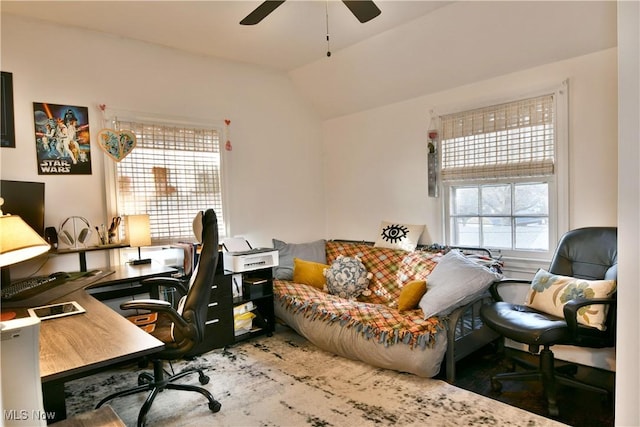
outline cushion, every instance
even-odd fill
[[[419,305],[423,311],[425,320],[434,315],[446,315],[456,308],[468,303],[487,290],[491,283],[502,278],[502,275],[472,261],[457,251],[450,251],[442,257],[433,270],[427,277],[427,292],[421,299]]]
[[[426,281],[422,280],[417,280],[407,283],[402,289],[398,301],[398,311],[403,312],[403,311],[412,310],[417,307],[420,300],[427,290]]]
[[[279,254],[279,265],[274,268],[274,278],[284,280],[292,280],[293,276],[294,256],[300,259],[326,264],[325,240],[319,240],[311,242],[297,244],[287,243],[276,239],[272,239],[274,248],[278,250]]]
[[[577,297],[592,298],[608,298],[616,291],[616,282],[612,280],[587,280],[552,274],[540,268],[534,277],[529,291],[526,298],[525,305],[540,311],[559,317],[564,319],[563,308],[568,301]],[[577,322],[601,330],[606,330],[605,324],[608,306],[599,303],[579,308]]]
[[[374,246],[395,249],[402,249],[408,251],[413,251],[417,246],[419,239],[425,228],[425,225],[417,225],[405,224],[382,221],[379,230],[377,239],[375,242]]]
[[[325,272],[327,290],[330,294],[351,300],[355,300],[359,295],[371,293],[368,289],[369,281],[373,274],[368,273],[364,265],[358,257],[351,257],[339,256]]]
[[[369,284],[370,295],[361,295],[359,301],[375,304],[392,305],[396,307],[402,284],[414,279],[413,277],[400,279],[398,272],[400,264],[407,252],[402,250],[385,248],[376,248],[368,244],[336,241],[327,241],[326,247],[327,259],[327,263],[330,264],[340,255],[347,256],[358,256],[367,270],[373,274]]]
[[[417,250],[419,251],[407,252],[400,264],[397,275],[401,281],[400,286],[404,283],[415,280],[426,280],[428,276],[433,270],[437,264],[437,261],[442,257],[442,253],[436,253]]]
[[[326,281],[324,274],[324,270],[330,267],[330,266],[326,264],[303,260],[298,258],[294,258],[293,281],[297,283],[306,284],[322,290],[325,287]]]

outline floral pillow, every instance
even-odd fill
[[[560,318],[564,318],[563,307],[570,300],[578,297],[591,298],[608,298],[616,291],[616,282],[612,280],[587,280],[564,276],[554,275],[541,268],[535,275],[525,301],[525,305]],[[598,304],[593,304],[588,306],[581,307],[578,311],[578,323],[602,330],[606,329],[605,324],[608,305]]]
[[[326,291],[331,294],[351,300],[354,300],[361,295],[369,295],[370,292],[368,288],[372,273],[368,273],[364,265],[358,257],[346,257],[340,254],[331,265],[324,273],[326,280]]]

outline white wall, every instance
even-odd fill
[[[102,127],[102,117],[97,105],[106,104],[108,108],[134,111],[172,117],[184,117],[221,122],[226,118],[231,120],[230,135],[234,150],[227,153],[229,193],[228,221],[232,235],[245,235],[254,245],[271,246],[271,237],[306,240],[324,236],[324,206],[321,155],[321,125],[317,116],[294,91],[288,77],[283,73],[188,54],[144,43],[2,15],[1,70],[13,73],[16,147],[0,149],[2,179],[41,181],[46,183],[46,225],[58,227],[63,219],[72,215],[83,215],[93,224],[104,223],[113,213],[106,212],[103,176],[103,153],[95,143],[97,133]],[[38,175],[36,157],[32,102],[88,106],[92,141],[92,175],[58,176]],[[78,269],[77,259],[66,256],[51,259],[44,271]],[[90,253],[89,267],[103,266],[108,260],[103,253]]]
[[[640,80],[640,2],[619,1],[618,9],[619,70],[618,74],[619,112],[619,184],[619,232],[618,241],[619,251],[618,300],[617,375],[616,383],[615,422],[617,426],[640,426],[640,409],[638,394],[640,387],[640,369],[638,365],[640,358],[640,322],[637,315],[640,304],[640,289],[639,285],[640,269],[639,257],[640,249]]]
[[[569,79],[570,122],[569,127],[569,180],[569,228],[591,225],[617,225],[617,50],[613,48],[587,55],[535,68],[378,108],[326,121],[324,126],[325,171],[328,237],[375,240],[380,220],[427,224],[428,229],[421,239],[422,243],[443,242],[441,199],[427,198],[426,173],[426,142],[431,109],[436,115],[527,96],[539,91],[559,87],[563,80]]]

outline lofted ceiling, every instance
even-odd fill
[[[326,119],[365,110],[528,68],[616,46],[616,1],[479,1],[375,0],[382,14],[365,24],[360,24],[340,0],[289,0],[256,26],[239,25],[239,21],[259,5],[262,1],[94,1],[23,1],[1,0],[1,12],[115,35],[161,45],[197,54],[245,63],[288,73],[300,94]],[[327,57],[327,15],[332,56]]]
[[[238,25],[240,21],[263,2],[242,0],[222,1],[162,1],[105,1],[83,0],[70,1],[52,0],[47,1],[1,0],[2,12],[39,19],[59,24],[108,33],[174,48],[184,51],[288,71],[325,57],[327,49],[326,36],[328,11],[331,49],[336,51],[391,29],[432,11],[450,2],[381,0],[376,3],[383,13],[364,25],[360,23],[340,0],[288,0],[259,24],[251,26]]]

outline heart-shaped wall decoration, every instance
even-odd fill
[[[135,134],[131,131],[125,130],[101,129],[98,134],[98,139],[100,146],[111,158],[117,162],[119,162],[127,156],[134,148],[137,142]]]

